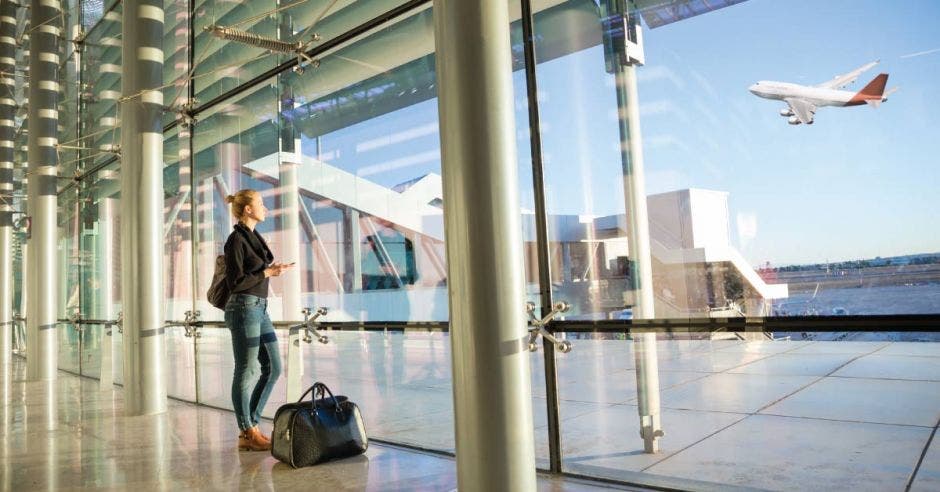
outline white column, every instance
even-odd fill
[[[0,210],[0,381],[3,385],[3,392],[4,401],[8,401],[7,389],[11,374],[13,325],[13,205],[14,126],[15,102],[12,96],[15,92],[15,61],[16,9],[11,0],[0,0],[0,130]]]
[[[58,117],[57,104],[59,88],[58,84],[60,21],[61,8],[58,0],[31,0],[30,5],[31,25],[30,42],[30,67],[28,125],[28,201],[31,220],[30,252],[26,275],[29,292],[27,319],[27,379],[32,380],[55,380],[57,373],[57,352],[56,325],[58,268],[56,255],[57,243],[57,154],[56,150]]]
[[[503,0],[434,0],[437,84],[442,158],[443,193],[449,294],[458,487],[463,491],[536,490],[529,356],[525,346],[527,331],[524,308],[525,282],[519,207],[517,165],[508,6]]]
[[[124,101],[121,105],[121,145],[122,151],[121,174],[121,191],[122,295],[124,318],[124,377],[125,411],[129,416],[161,413],[166,410],[164,323],[165,293],[163,286],[163,205],[163,175],[162,94],[158,87],[162,86],[164,13],[161,0],[124,0],[123,5],[122,40],[123,46],[122,84]]]

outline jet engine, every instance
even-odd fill
[[[795,116],[790,116],[788,119],[788,123],[792,125],[798,125],[801,123],[799,119]]]
[[[780,115],[786,117],[795,115],[794,114],[789,108],[785,108],[780,110]]]

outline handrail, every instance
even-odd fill
[[[911,315],[863,315],[709,318],[669,318],[625,320],[550,320],[545,327],[550,333],[564,332],[579,333],[589,332],[604,333],[657,332],[671,333],[687,332],[751,332],[774,331],[839,332],[847,331],[866,332],[940,332],[940,314],[915,314]],[[337,331],[373,331],[396,330],[411,331],[416,330],[449,332],[449,321],[322,321],[319,325],[325,329]],[[192,325],[202,328],[225,328],[224,320],[214,321],[196,321]],[[80,324],[117,325],[121,320],[101,320],[81,319],[74,322]],[[286,330],[303,323],[303,321],[278,321],[273,323],[275,328]],[[183,326],[186,321],[168,321],[166,326]],[[26,322],[25,317],[14,315],[13,322]],[[62,319],[61,323],[72,323],[71,319]]]

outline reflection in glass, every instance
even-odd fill
[[[300,319],[302,307],[327,306],[337,320],[446,320],[446,296],[440,170],[435,106],[430,11],[422,11],[361,41],[342,48],[321,60],[319,69],[302,74],[288,72],[229,103],[214,108],[197,123],[194,140],[200,271],[198,292],[203,292],[211,275],[211,259],[220,253],[233,221],[222,201],[223,196],[243,188],[258,189],[272,211],[270,220],[258,225],[279,261],[298,262],[291,274],[271,281],[271,314],[274,319]],[[396,39],[407,39],[396,60],[373,48]],[[221,313],[206,308],[201,298],[196,301],[202,312],[221,319]]]
[[[349,395],[361,409],[366,428],[370,436],[437,450],[454,451],[452,390],[451,386],[450,341],[446,333],[391,330],[353,332],[325,332],[331,341],[325,345],[316,343],[306,346],[305,369],[301,387],[307,388],[317,381],[325,382],[335,394]]]

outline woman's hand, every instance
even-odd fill
[[[289,269],[294,266],[294,263],[274,263],[269,267],[264,270],[265,277],[279,276],[285,271]]]

